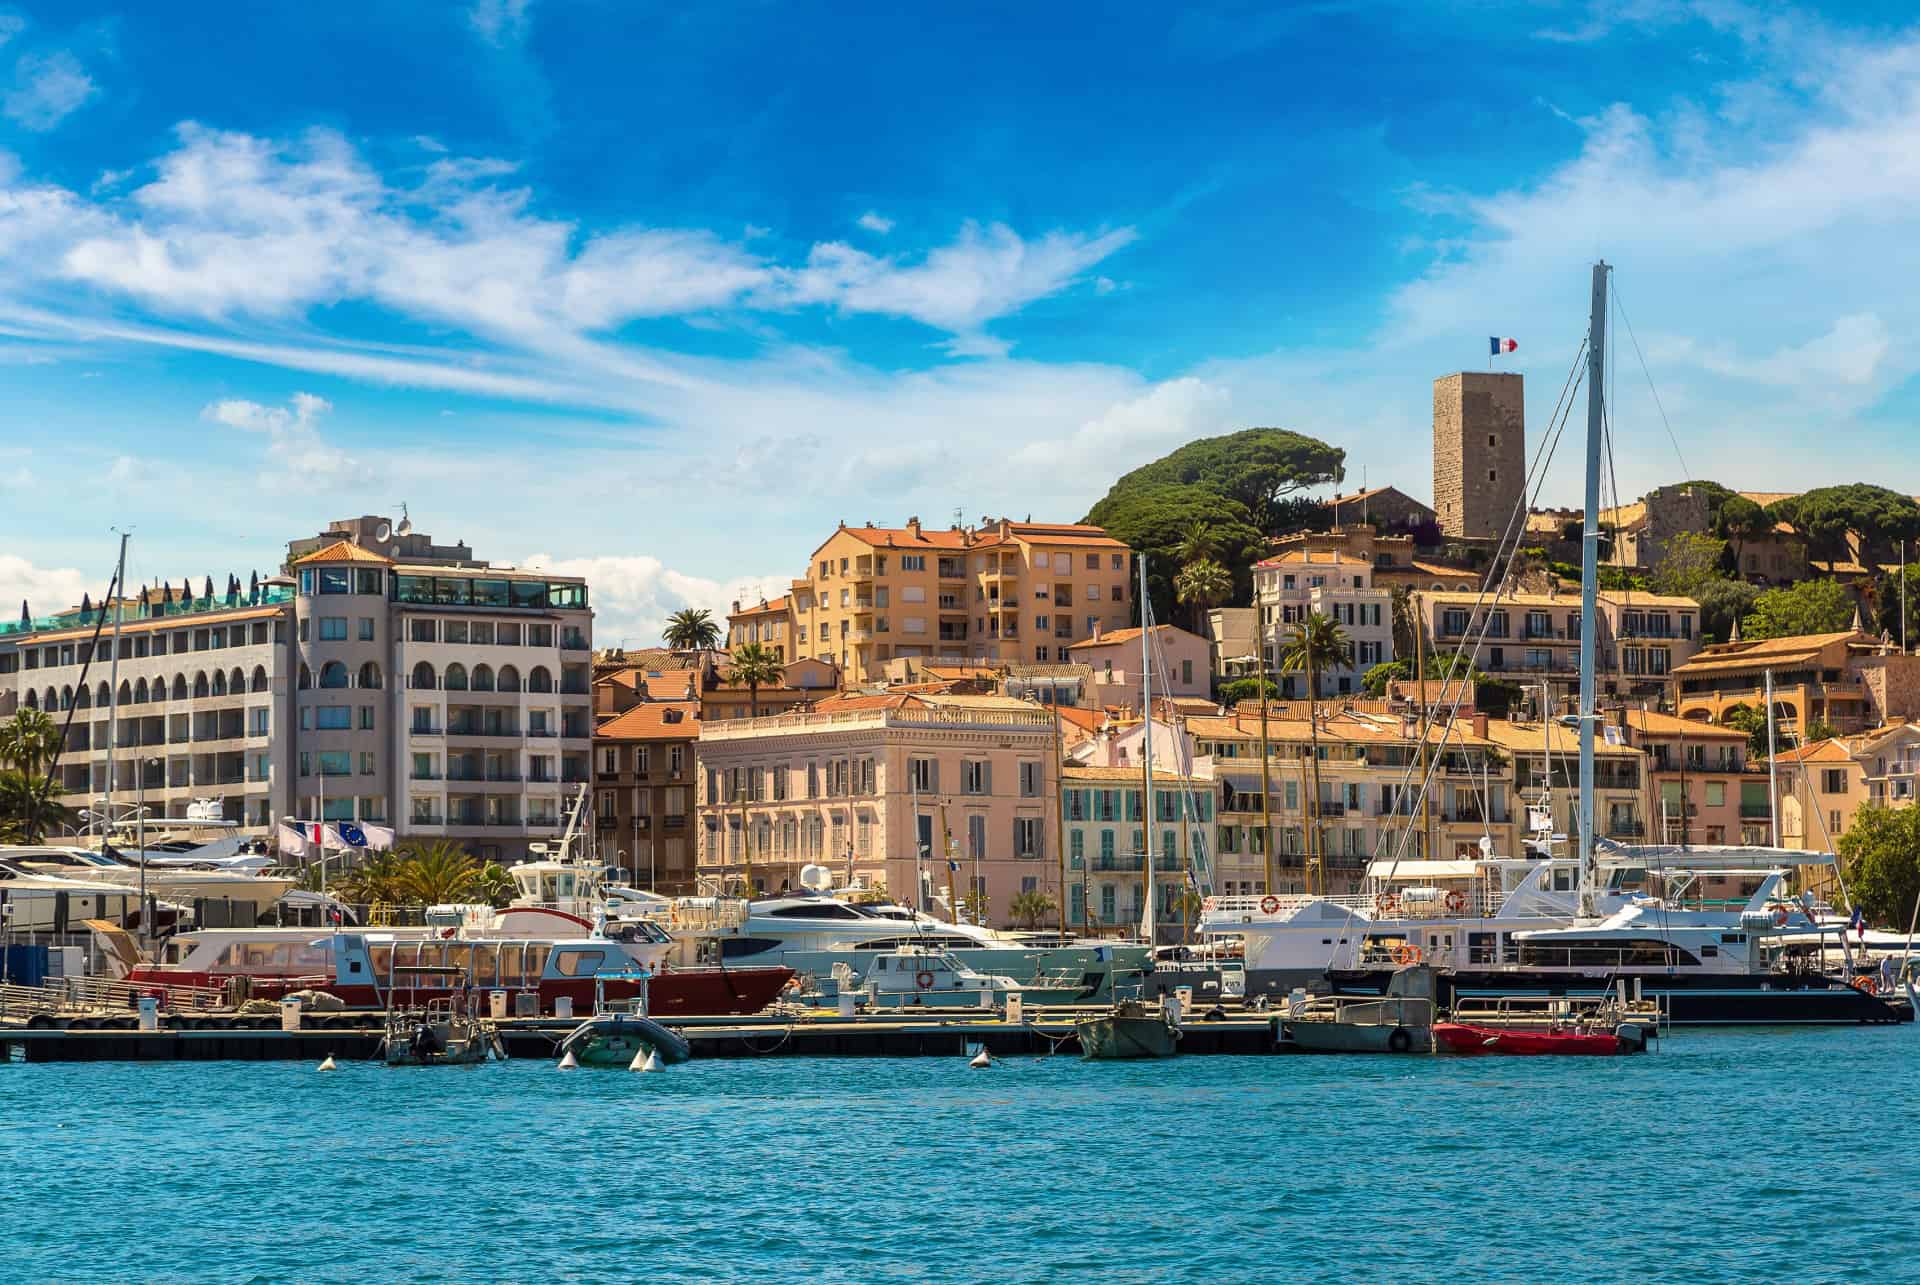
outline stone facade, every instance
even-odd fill
[[[1434,382],[1433,427],[1433,485],[1437,519],[1444,535],[1458,538],[1499,538],[1525,492],[1524,396],[1522,375],[1511,373],[1463,372],[1441,377]]]

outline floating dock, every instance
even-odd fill
[[[983,1046],[994,1056],[1079,1055],[1075,1010],[1044,1010],[1016,1023],[975,1009],[905,1015],[889,1012],[848,1017],[820,1010],[797,1014],[676,1019],[667,1023],[689,1041],[694,1058],[742,1058],[780,1056],[892,1057],[958,1056]],[[0,1026],[0,1059],[26,1062],[272,1060],[372,1059],[383,1033],[382,1015],[375,1013],[310,1014],[298,1030],[283,1030],[278,1017],[198,1017],[190,1023],[143,1032],[129,1019],[114,1019],[109,1026],[49,1027]],[[1266,1054],[1278,1051],[1272,1014],[1231,1009],[1221,1020],[1192,1019],[1182,1029],[1181,1054]],[[584,1019],[508,1018],[496,1023],[511,1059],[552,1060],[561,1041]]]

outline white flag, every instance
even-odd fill
[[[284,856],[288,856],[298,859],[304,859],[308,853],[309,843],[301,828],[283,820],[279,825],[277,834],[279,851]]]

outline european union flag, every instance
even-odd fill
[[[363,848],[367,846],[366,836],[356,825],[350,822],[340,822],[336,828],[341,842],[344,846]]]

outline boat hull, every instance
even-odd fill
[[[1084,1020],[1075,1024],[1083,1057],[1090,1060],[1140,1060],[1170,1058],[1178,1053],[1179,1032],[1158,1016],[1136,1017],[1109,1015]]]
[[[1392,1054],[1433,1052],[1434,1044],[1431,1028],[1419,1026],[1399,1026],[1383,1024],[1357,1024],[1332,1021],[1294,1021],[1282,1019],[1281,1024],[1282,1045],[1306,1052]]]
[[[579,1065],[628,1067],[642,1050],[652,1050],[663,1064],[681,1064],[691,1058],[691,1047],[682,1036],[650,1018],[631,1014],[603,1014],[585,1021],[561,1044],[560,1055],[572,1052]]]
[[[1912,1010],[1845,983],[1816,976],[1774,974],[1677,976],[1657,973],[1586,975],[1501,970],[1455,973],[1447,980],[1452,994],[1459,998],[1493,998],[1509,996],[1543,996],[1599,997],[1616,988],[1622,980],[1638,984],[1642,995],[1663,1005],[1666,1024],[1677,1026],[1750,1025],[1841,1025],[1892,1024],[1913,1020]],[[1327,976],[1338,991],[1356,993],[1381,993],[1391,972],[1372,970],[1364,972],[1333,972]]]
[[[1432,1030],[1433,1040],[1439,1051],[1458,1054],[1550,1056],[1617,1056],[1629,1051],[1624,1042],[1612,1032],[1547,1031],[1490,1027],[1448,1022],[1435,1024]]]

